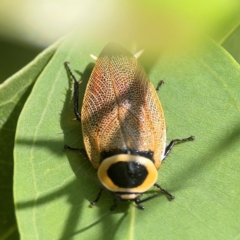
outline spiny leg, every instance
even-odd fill
[[[137,206],[140,210],[144,210],[145,209],[143,205],[139,204],[142,202],[139,198],[135,198],[134,201]]]
[[[95,206],[100,198],[103,190],[103,188],[101,188],[98,194],[96,199],[90,203],[92,205],[90,206]]]
[[[114,196],[114,203],[110,208],[111,211],[115,209],[120,201],[121,201],[121,199],[116,193]]]
[[[167,191],[161,187],[161,186],[156,183],[153,185],[158,188],[171,200],[173,200],[175,197]]]
[[[81,148],[75,148],[71,147],[66,144],[64,145],[64,149],[66,149],[74,151],[79,151],[84,157],[88,158],[87,154],[85,149]]]
[[[142,203],[150,200],[154,198],[159,196],[159,193],[155,194],[151,196],[144,199],[141,199],[141,200],[138,198],[134,199],[135,202],[140,209],[142,210],[145,208],[139,203]],[[175,197],[169,193],[169,192],[164,189],[159,185],[156,183],[153,185],[156,187],[167,196],[169,200],[173,200]]]
[[[158,92],[163,84],[165,83],[164,80],[161,80],[158,84],[156,88],[157,93]]]
[[[191,137],[180,139],[173,139],[166,148],[165,151],[165,152],[163,160],[166,158],[171,151],[173,147],[177,144],[189,141],[192,141],[196,138],[193,136],[189,136]]]
[[[76,78],[73,73],[70,67],[70,63],[69,62],[65,62],[65,65],[70,75],[74,81],[74,85],[73,100],[73,104],[74,114],[77,120],[80,121],[81,121],[81,114],[79,112],[79,84],[80,84],[76,79]]]
[[[82,149],[78,148],[75,148],[71,147],[66,144],[64,145],[64,149],[66,149],[76,151],[80,151]]]

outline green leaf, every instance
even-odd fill
[[[239,44],[240,34],[240,21],[233,30],[230,32],[222,45],[234,58],[239,64],[240,62],[240,48]]]
[[[52,46],[37,57],[31,63],[0,85],[0,137],[1,135],[0,142],[0,189],[0,239],[5,239],[9,238],[14,239],[18,239],[18,236],[15,218],[13,200],[13,151],[15,134],[18,117],[30,92],[35,81],[47,63],[54,53],[59,43]]]
[[[160,235],[162,239],[238,239],[240,235],[240,219],[238,215],[240,204],[238,197],[240,193],[240,163],[238,157],[240,153],[240,127],[239,120],[240,100],[239,91],[240,67],[220,46],[210,42],[196,52],[191,52],[177,56],[163,56],[151,64],[149,59],[140,59],[146,68],[155,87],[161,78],[166,82],[159,93],[164,110],[167,123],[168,142],[172,139],[194,135],[197,140],[176,146],[159,171],[159,184],[177,197],[170,203],[162,193],[158,197],[144,203],[145,211],[138,210],[133,203],[121,202],[113,212],[109,211],[114,197],[108,192],[104,192],[96,207],[90,209],[89,202],[95,199],[100,188],[95,171],[90,162],[77,152],[63,150],[64,142],[73,147],[83,147],[80,123],[72,120],[74,116],[72,110],[71,89],[68,75],[63,63],[69,60],[76,76],[81,77],[80,93],[81,99],[94,62],[89,57],[90,52],[97,56],[105,44],[95,44],[85,41],[78,41],[77,45],[66,41],[58,50],[39,77],[23,110],[19,119],[16,136],[14,190],[17,218],[22,239],[158,239]]]

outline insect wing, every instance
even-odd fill
[[[85,93],[81,115],[82,117],[82,125],[85,147],[89,157],[94,167],[98,168],[103,155],[113,153],[118,153],[128,150],[139,152],[144,151],[150,151],[154,153],[153,158],[156,168],[159,168],[165,148],[165,137],[166,139],[164,114],[159,100],[155,90],[148,78],[144,70],[133,55],[125,49],[118,45],[110,43],[104,48],[97,61],[92,73]]]

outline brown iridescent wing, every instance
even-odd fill
[[[154,153],[155,167],[159,168],[165,148],[165,123],[163,111],[159,100],[155,90],[148,78],[144,70],[133,55],[117,44],[109,44],[104,48],[97,61],[92,73],[85,93],[81,115],[84,140],[86,150],[91,161],[94,167],[98,168],[101,157],[101,153],[119,150],[130,149],[136,151],[151,151]]]

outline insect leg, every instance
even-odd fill
[[[192,141],[196,138],[193,136],[189,136],[191,137],[180,139],[173,139],[166,148],[165,151],[164,157],[163,160],[167,157],[170,152],[175,145],[181,143],[189,141]]]
[[[156,183],[153,185],[158,188],[167,196],[168,196],[169,199],[172,200],[175,198],[174,196],[169,193],[169,192],[164,189],[159,185]]]
[[[103,189],[104,188],[101,188],[98,194],[96,199],[90,203],[92,205],[90,206],[95,206],[99,199],[100,199]]]
[[[88,158],[87,154],[85,149],[81,148],[83,149],[78,148],[74,148],[69,146],[65,144],[64,146],[64,150],[65,149],[76,151],[79,151],[84,157]]]
[[[158,92],[163,84],[165,83],[164,80],[160,80],[156,88],[157,93]]]
[[[142,201],[138,198],[135,198],[134,201],[137,206],[140,210],[144,210],[144,206],[140,204],[141,202]]]
[[[76,79],[76,78],[73,73],[70,67],[70,63],[69,62],[65,62],[65,65],[70,75],[74,81],[74,90],[73,95],[74,101],[73,105],[74,113],[75,116],[78,121],[81,121],[81,114],[79,112],[79,84],[80,84]]]
[[[116,193],[114,196],[114,203],[110,208],[111,211],[115,209],[120,201],[121,201],[121,199]]]

